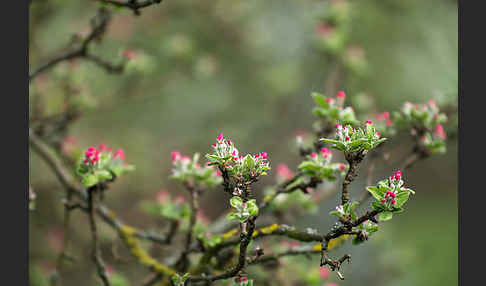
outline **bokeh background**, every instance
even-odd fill
[[[111,75],[89,62],[63,63],[30,84],[30,94],[42,96],[47,114],[56,114],[68,86],[74,87],[87,104],[82,116],[72,127],[70,134],[82,148],[101,143],[124,148],[129,162],[136,166],[136,171],[121,178],[110,190],[106,202],[126,223],[154,229],[160,223],[140,211],[140,202],[154,199],[157,192],[165,188],[175,195],[184,189],[169,179],[170,152],[176,150],[185,154],[206,153],[217,134],[221,131],[247,152],[267,151],[272,164],[285,163],[294,170],[300,160],[295,145],[295,134],[309,130],[315,120],[311,112],[314,103],[309,94],[313,91],[322,92],[330,70],[329,59],[315,47],[315,25],[325,1],[293,0],[239,1],[217,0],[166,0],[144,10],[139,18],[125,10],[116,11],[102,43],[91,48],[94,53],[116,62],[124,49],[135,50],[141,59],[121,75]],[[352,1],[351,41],[363,48],[367,61],[367,74],[349,78],[339,88],[345,91],[358,112],[362,110],[380,111],[398,109],[404,101],[423,103],[433,98],[440,102],[457,101],[458,57],[457,2],[449,0],[371,0]],[[375,237],[359,247],[349,243],[338,251],[352,253],[352,263],[345,268],[346,279],[338,285],[458,285],[457,165],[457,140],[449,140],[447,154],[422,161],[404,175],[409,184],[417,193],[407,204],[407,211],[385,224]],[[30,182],[37,194],[36,208],[29,216],[30,285],[48,285],[62,235],[62,188],[45,164],[32,153],[30,159]],[[86,29],[98,6],[94,1],[36,0],[30,6],[30,68],[36,67],[67,45],[73,34]],[[86,216],[73,212],[73,241],[71,253],[77,259],[69,272],[69,285],[97,285],[89,255],[89,234]],[[310,226],[324,231],[333,223],[328,211],[336,205],[337,196],[321,204],[318,213],[296,217],[296,224],[301,227]],[[119,261],[108,255],[108,260],[131,281],[140,281],[146,274],[141,266],[134,267],[127,255]],[[208,216],[214,218],[227,209],[227,197],[215,191],[202,198]],[[103,246],[106,252],[123,247],[109,228],[103,228]],[[378,167],[375,177],[380,180],[398,165],[396,161]],[[365,183],[362,178],[352,185],[352,194],[359,195]],[[275,181],[272,172],[256,189]],[[404,147],[397,158],[403,158],[410,147]]]

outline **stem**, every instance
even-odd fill
[[[343,205],[349,201],[350,199],[350,195],[349,186],[354,179],[357,175],[357,169],[359,165],[362,161],[367,153],[367,149],[362,151],[353,153],[346,153],[344,154],[346,159],[349,164],[349,168],[347,172],[343,181],[342,186],[341,204]]]
[[[92,258],[95,264],[96,264],[98,276],[99,276],[105,286],[110,286],[110,284],[106,272],[105,266],[101,256],[99,245],[97,227],[95,217],[96,213],[95,204],[95,200],[96,202],[95,196],[98,190],[98,186],[96,185],[88,190],[88,200],[89,218],[92,237],[93,246],[92,251]]]

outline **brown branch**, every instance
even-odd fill
[[[105,8],[101,7],[98,11],[95,17],[91,19],[91,31],[85,39],[75,48],[69,51],[59,55],[53,58],[29,74],[29,82],[42,73],[52,68],[58,64],[65,61],[72,60],[76,58],[83,58],[91,61],[110,72],[117,73],[123,71],[124,63],[117,65],[112,64],[96,56],[89,53],[89,46],[93,41],[101,39],[111,18],[109,11]]]
[[[218,275],[198,276],[190,276],[187,281],[194,282],[198,282],[202,281],[209,282],[213,282],[218,280],[227,279],[236,276],[246,265],[246,260],[247,250],[248,246],[251,241],[255,227],[255,221],[256,217],[249,219],[246,223],[246,228],[247,232],[241,231],[240,238],[240,250],[238,258],[238,263],[231,269],[223,273]],[[243,223],[241,228],[243,231]]]
[[[344,152],[345,158],[349,164],[349,168],[347,172],[343,181],[342,185],[341,204],[343,205],[349,201],[350,197],[349,186],[354,179],[357,175],[357,169],[359,165],[364,158],[367,153],[367,149],[362,151],[350,153]]]
[[[188,184],[185,185],[190,194],[190,207],[191,211],[189,221],[189,226],[185,242],[184,249],[181,254],[180,258],[176,261],[176,266],[179,271],[183,273],[186,271],[189,266],[188,256],[190,252],[191,247],[190,247],[193,240],[193,235],[194,229],[196,222],[196,218],[199,206],[198,202],[199,190]]]
[[[99,245],[97,228],[95,216],[95,210],[96,200],[95,195],[98,195],[97,191],[101,189],[96,185],[88,190],[88,202],[89,216],[90,226],[92,237],[93,248],[92,249],[92,258],[95,264],[96,264],[98,276],[99,276],[105,286],[110,286],[110,283],[108,279],[105,266],[102,258],[100,249]]]
[[[159,4],[163,1],[161,0],[143,0],[145,1],[133,0],[120,1],[112,0],[98,0],[102,3],[112,5],[116,7],[125,8],[132,10],[134,14],[138,16],[140,15],[140,11],[138,11],[142,8],[148,7],[154,4]]]

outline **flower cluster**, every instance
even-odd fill
[[[266,175],[266,173],[270,168],[268,160],[268,155],[265,151],[255,155],[248,154],[244,156],[240,155],[238,150],[230,139],[225,139],[221,132],[212,145],[214,152],[206,155],[209,165],[216,165],[221,169],[223,169],[228,172],[230,176],[246,179],[246,180],[260,176]]]
[[[446,151],[445,139],[447,137],[443,127],[441,124],[439,124],[435,126],[434,131],[433,133],[427,132],[421,139],[421,141],[425,148],[432,154],[444,154]]]
[[[179,152],[175,151],[171,153],[172,163],[171,178],[196,186],[204,188],[214,187],[222,182],[221,174],[219,170],[218,170],[212,166],[201,166],[199,162],[199,154],[195,153],[193,157],[183,156]]]
[[[402,205],[408,200],[411,193],[414,194],[414,191],[404,186],[404,182],[402,179],[402,172],[398,170],[395,174],[387,179],[381,181],[375,186],[369,186],[366,188],[373,196],[377,201],[372,203],[372,208],[380,212],[380,220],[387,220],[392,218],[393,213],[403,212]]]
[[[146,202],[142,204],[142,209],[147,213],[155,217],[161,217],[165,218],[169,220],[181,220],[189,217],[190,213],[190,208],[188,204],[182,196],[177,196],[171,199],[171,195],[166,190],[162,190],[157,193],[155,202],[153,201]]]
[[[82,184],[86,187],[90,187],[102,182],[106,182],[114,180],[115,178],[128,171],[134,170],[134,167],[125,162],[125,154],[122,148],[113,152],[111,148],[108,148],[104,143],[97,147],[92,146],[85,151],[83,156],[78,164],[77,173],[82,179]]]
[[[302,162],[298,167],[300,171],[309,176],[327,180],[332,181],[336,179],[335,174],[338,173],[344,174],[344,170],[346,169],[346,165],[341,163],[331,163],[332,157],[332,152],[327,148],[321,148],[319,155],[318,153],[312,152],[308,160]]]
[[[375,118],[375,128],[381,132],[376,133],[380,136],[387,137],[392,136],[396,134],[396,129],[395,131],[394,125],[389,112],[385,111],[384,112],[377,114]]]
[[[331,2],[326,10],[326,14],[321,16],[320,20],[316,25],[315,31],[317,36],[317,42],[318,48],[322,49],[324,52],[334,56],[341,56],[346,45],[349,34],[348,26],[350,18],[350,10],[349,3],[342,1],[338,2]]]
[[[344,124],[349,124],[354,125],[358,124],[354,111],[351,107],[344,107],[344,102],[347,95],[342,91],[338,91],[336,97],[337,98],[327,97],[318,93],[312,93],[311,95],[314,99],[317,105],[313,110],[313,114],[331,124],[335,124],[341,122]]]
[[[256,200],[253,199],[246,202],[243,201],[243,199],[237,196],[234,196],[230,201],[231,206],[236,209],[236,211],[229,214],[228,213],[227,219],[232,220],[237,219],[242,223],[246,221],[251,217],[254,217],[258,215],[258,207],[256,204]]]
[[[351,74],[355,74],[359,76],[366,74],[368,65],[363,48],[360,47],[350,42],[350,14],[352,9],[350,1],[341,0],[328,2],[326,9],[323,9],[324,13],[318,14],[319,18],[315,26],[315,40],[317,48],[333,58],[341,61],[343,65]]]
[[[395,112],[394,117],[397,124],[400,128],[409,129],[411,125],[417,128],[430,130],[434,130],[434,127],[447,121],[447,117],[444,113],[440,113],[439,107],[436,104],[434,100],[429,100],[428,104],[413,104],[406,101],[399,112]]]
[[[343,126],[340,123],[336,124],[336,130],[335,139],[322,138],[321,141],[332,144],[332,147],[342,151],[350,153],[373,149],[386,140],[386,138],[380,138],[381,133],[377,132],[371,121],[367,119],[364,129],[356,128],[356,129],[349,125]]]

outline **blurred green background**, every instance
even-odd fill
[[[114,11],[112,21],[102,42],[92,48],[92,52],[115,62],[119,61],[121,50],[132,49],[144,58],[120,75],[109,74],[92,63],[79,61],[74,69],[67,63],[62,64],[30,84],[31,95],[42,96],[47,112],[55,114],[66,91],[66,83],[75,87],[78,94],[93,104],[74,125],[70,133],[82,148],[103,143],[126,149],[127,161],[136,166],[137,170],[125,176],[110,189],[106,202],[128,224],[155,228],[158,223],[141,212],[139,201],[153,199],[159,190],[166,189],[175,194],[183,188],[168,180],[171,151],[176,150],[188,155],[197,152],[205,154],[220,131],[230,138],[245,152],[267,151],[271,164],[287,163],[293,170],[300,161],[294,143],[298,130],[311,131],[313,101],[309,94],[313,91],[322,92],[330,69],[328,60],[314,45],[314,26],[325,1],[295,0],[238,1],[218,0],[165,0],[160,4],[144,9],[140,18],[125,10]],[[368,62],[368,74],[360,77],[350,77],[339,88],[345,91],[357,110],[369,105],[372,111],[395,110],[405,101],[422,103],[433,97],[438,101],[455,101],[457,97],[457,65],[458,61],[457,2],[449,0],[371,0],[352,2],[351,41],[364,49]],[[456,285],[458,280],[457,257],[457,142],[450,140],[447,155],[433,157],[419,163],[404,175],[409,184],[417,193],[407,205],[407,211],[383,226],[378,235],[360,247],[349,245],[338,251],[350,251],[353,257],[350,265],[345,267],[346,279],[338,285]],[[31,153],[30,182],[37,194],[37,204],[29,219],[31,285],[45,285],[55,263],[59,232],[62,228],[62,189],[44,163]],[[68,43],[72,35],[86,28],[98,5],[95,1],[37,0],[32,3],[30,9],[30,64],[31,70],[47,60]],[[69,285],[96,285],[89,254],[89,234],[85,215],[74,214],[72,254],[78,259],[69,272]],[[320,205],[320,213],[298,217],[297,225],[314,227],[324,232],[333,222],[327,214],[337,201],[337,196]],[[227,208],[227,197],[212,191],[202,198],[207,215],[214,218]],[[126,262],[112,262],[131,279],[138,282],[146,273],[143,268]],[[102,241],[105,249],[124,248],[107,227]],[[376,180],[387,176],[397,165],[390,164],[377,169]],[[365,182],[360,178],[353,186],[353,193],[358,195]],[[257,189],[274,180],[272,174],[258,183]],[[364,92],[368,95],[363,102],[357,95]]]

